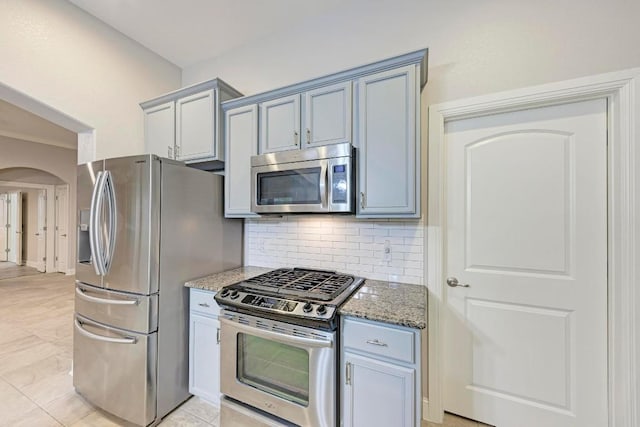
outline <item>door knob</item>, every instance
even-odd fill
[[[447,285],[451,287],[470,287],[470,285],[468,284],[459,283],[458,279],[455,277],[448,277],[446,280]]]

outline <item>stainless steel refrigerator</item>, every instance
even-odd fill
[[[78,166],[78,231],[75,298],[73,383],[76,390],[94,405],[129,422],[143,426],[156,422],[188,398],[188,290],[183,286],[185,281],[242,265],[242,221],[223,218],[223,177],[187,167],[176,161],[147,155],[109,159]]]

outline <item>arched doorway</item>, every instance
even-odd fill
[[[0,219],[5,219],[5,227],[0,229],[0,261],[2,261],[0,277],[13,277],[44,272],[58,272],[69,274],[73,265],[70,248],[69,231],[72,227],[69,220],[75,216],[70,214],[71,210],[69,192],[69,183],[49,172],[33,168],[16,167],[0,169]],[[74,156],[75,152],[68,155]]]

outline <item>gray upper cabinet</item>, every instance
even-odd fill
[[[260,154],[287,150],[302,149],[344,142],[351,142],[352,136],[352,98],[351,81],[321,87],[301,93],[278,98],[260,103],[260,138],[259,148]]]
[[[144,109],[145,152],[163,157],[174,158],[175,132],[175,103],[172,101]]]
[[[420,127],[419,115],[420,109],[419,84],[415,64],[358,78],[357,85],[358,90],[358,136],[357,141],[359,158],[357,215],[363,217],[420,217]]]
[[[352,136],[352,87],[351,80],[309,91],[303,94],[304,98],[304,112],[303,138],[302,148],[318,146],[338,143],[351,142]]]
[[[250,217],[251,183],[250,159],[252,155],[291,150],[296,150],[338,143],[352,143],[356,150],[355,170],[356,216],[360,218],[419,218],[421,214],[420,163],[420,93],[427,80],[427,50],[423,49],[370,64],[263,93],[222,102],[227,128],[225,142],[228,154],[226,172],[227,198],[225,215],[236,217]]]
[[[300,140],[300,95],[296,94],[260,103],[259,109],[261,126],[260,131],[260,153],[267,153],[295,149],[299,148]]]
[[[208,90],[193,95],[181,98],[176,101],[176,148],[175,159],[185,161],[203,159],[221,159],[218,152],[222,146],[218,147],[217,139],[214,135],[217,121],[216,112],[216,94],[214,90]]]
[[[223,167],[224,153],[224,145],[222,141],[222,117],[220,102],[239,97],[241,93],[219,79],[215,79],[178,90],[140,104],[144,112],[145,122],[145,152],[194,164],[206,169],[219,169]]]
[[[226,151],[225,174],[225,217],[247,217],[258,216],[251,212],[251,201],[250,160],[252,156],[257,154],[257,133],[258,119],[257,104],[234,108],[225,112],[225,141]]]

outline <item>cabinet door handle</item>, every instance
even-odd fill
[[[351,385],[352,380],[351,377],[351,363],[347,361],[346,366],[345,377],[345,381],[346,385]]]
[[[204,302],[205,303],[200,303],[197,305],[208,308],[209,307],[210,307],[208,303]]]
[[[175,158],[178,159],[180,157],[181,153],[181,146],[176,146],[175,149]]]
[[[369,344],[384,347],[388,347],[388,344],[380,341],[377,339],[373,339],[375,340],[367,340],[366,343]]]
[[[169,146],[168,147],[168,158],[172,159],[173,157],[173,147]]]
[[[299,133],[296,131],[294,131],[294,145],[297,146],[298,146]]]
[[[220,344],[220,328],[217,328],[217,334],[216,338],[217,344]]]
[[[307,136],[307,144],[311,144],[311,131],[308,127],[306,130]]]
[[[364,209],[365,207],[365,196],[364,192],[361,192],[360,195],[361,196],[360,199],[361,208]]]

